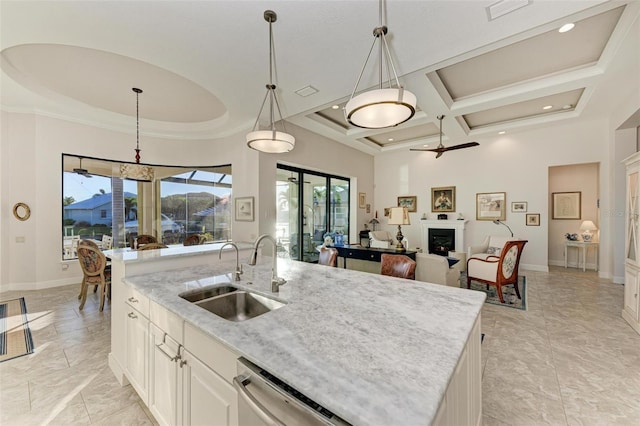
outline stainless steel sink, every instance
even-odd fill
[[[196,302],[229,293],[239,290],[235,287],[231,286],[220,286],[218,287],[206,287],[197,289],[182,293],[178,296],[190,302]]]
[[[242,290],[232,286],[220,286],[222,287],[205,288],[180,294],[183,299],[187,300],[204,309],[220,317],[234,322],[244,321],[250,319],[279,308],[285,305],[285,303],[255,293]]]

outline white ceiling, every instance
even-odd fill
[[[385,2],[390,45],[401,83],[418,97],[418,112],[412,120],[396,128],[373,131],[349,127],[333,105],[346,103],[371,45],[373,28],[379,24],[377,0],[345,1],[67,1],[0,1],[2,91],[0,100],[3,110],[39,113],[131,133],[135,132],[135,86],[145,91],[140,96],[141,134],[188,140],[221,137],[252,129],[268,83],[268,26],[263,17],[264,10],[273,9],[279,16],[273,27],[277,68],[278,95],[286,120],[371,154],[438,142],[437,115],[444,114],[445,144],[470,141],[475,136],[520,129],[585,115],[604,114],[615,106],[618,95],[626,92],[615,85],[640,74],[638,55],[615,55],[626,36],[638,38],[638,34],[627,34],[640,9],[640,1],[550,0],[508,0],[501,5],[526,4],[520,9],[491,20],[486,12],[497,0],[440,1],[392,0]],[[372,68],[364,74],[360,89],[374,84],[377,78]],[[576,22],[576,28],[563,35],[556,31],[566,21]],[[304,98],[294,92],[312,85],[318,92]]]

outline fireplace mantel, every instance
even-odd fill
[[[455,250],[457,251],[466,252],[465,237],[465,230],[468,220],[420,220],[422,228],[421,242],[423,250],[426,252],[429,246],[428,241],[428,233],[430,228],[443,229],[455,229]]]

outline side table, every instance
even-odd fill
[[[460,261],[451,267],[452,268],[460,270],[461,272],[465,272],[466,270],[466,253],[461,251],[449,251],[448,254],[449,257],[458,259]]]
[[[577,266],[580,267],[580,253],[582,256],[582,266],[583,272],[586,271],[586,256],[588,249],[592,247],[595,248],[595,271],[598,271],[598,254],[599,242],[572,241],[566,240],[565,245],[564,252],[565,268],[567,268],[568,258],[568,248],[573,247],[577,248],[578,252]]]

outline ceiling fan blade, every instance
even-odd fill
[[[477,146],[480,144],[477,142],[468,142],[470,143],[466,143],[452,146],[443,148],[446,151],[461,149],[466,148]]]

